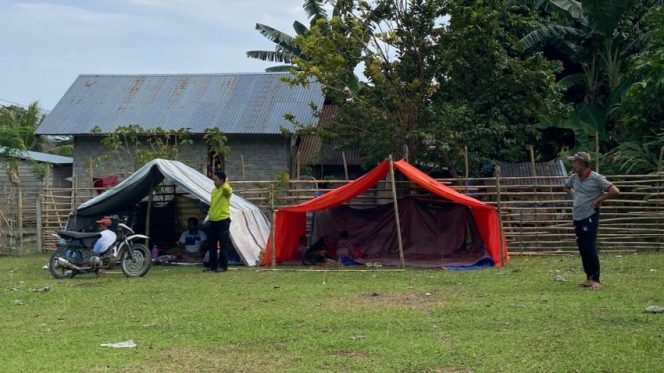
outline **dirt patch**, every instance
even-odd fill
[[[155,358],[136,366],[122,370],[132,372],[243,372],[261,372],[279,370],[284,370],[300,359],[289,354],[279,353],[273,353],[266,345],[262,348],[252,345],[248,346],[240,344],[235,344],[219,348],[174,348],[162,350],[155,354]]]
[[[379,293],[381,292],[366,293],[345,297],[341,297],[332,299],[327,302],[327,306],[335,308],[357,308],[365,310],[383,307],[404,308],[414,310],[429,310],[443,307],[445,303],[439,294],[413,291],[394,293]]]
[[[328,353],[328,355],[332,356],[348,358],[357,359],[365,359],[370,357],[374,354],[368,352],[352,351],[333,351]]]
[[[437,373],[470,373],[470,371],[463,369],[458,369],[454,367],[440,367],[434,369],[428,372]]]

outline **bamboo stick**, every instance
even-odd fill
[[[274,189],[272,186],[271,191],[271,203],[272,215],[271,238],[271,265],[273,269],[276,268],[276,215],[275,204],[274,193]]]
[[[495,174],[496,172],[495,179],[497,195],[497,205],[499,226],[500,238],[501,265],[503,267],[505,266],[506,258],[506,252],[504,242],[504,234],[502,216],[501,192],[500,185],[500,178],[501,170],[500,165],[495,165],[496,169]]]
[[[389,158],[390,166],[390,178],[392,182],[392,193],[394,210],[396,226],[399,252],[401,267],[405,269],[405,263],[403,249],[403,243],[402,238],[400,221],[398,205],[396,189],[394,170],[392,155],[391,154]]]

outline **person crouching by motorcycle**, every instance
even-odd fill
[[[95,243],[93,247],[93,253],[96,255],[102,254],[116,241],[117,237],[116,233],[109,229],[112,224],[112,220],[106,216],[101,219],[96,221],[98,230],[101,234],[101,236]]]

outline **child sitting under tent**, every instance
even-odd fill
[[[329,235],[324,235],[305,252],[304,256],[303,265],[323,265],[328,261],[335,262],[331,258],[336,254],[336,248],[334,240]]]

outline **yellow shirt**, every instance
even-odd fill
[[[232,188],[228,182],[226,182],[220,187],[215,187],[211,192],[211,203],[210,208],[208,212],[209,220],[214,222],[224,220],[230,218],[230,200],[232,193]]]

